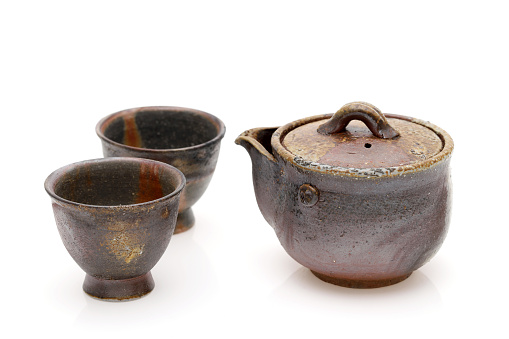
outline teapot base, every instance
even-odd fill
[[[194,225],[195,221],[195,219],[194,214],[191,208],[189,208],[179,213],[178,214],[174,234],[176,234],[184,232],[190,229]]]
[[[155,285],[154,281],[150,272],[144,274],[144,275],[128,279],[116,280],[100,279],[87,274],[83,286],[83,290],[91,297],[107,301],[126,301],[140,298],[152,291]]]
[[[383,287],[392,285],[400,282],[408,278],[412,273],[412,272],[406,275],[401,276],[387,279],[375,280],[360,280],[331,277],[311,270],[311,271],[316,277],[325,282],[344,287],[362,289],[366,289]]]

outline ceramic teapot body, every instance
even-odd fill
[[[323,115],[300,120],[279,128],[252,129],[243,133],[236,142],[247,149],[252,159],[253,167],[253,182],[258,205],[267,222],[273,227],[282,245],[290,256],[309,269],[322,280],[347,287],[368,288],[390,285],[403,280],[429,260],[437,252],[444,240],[448,229],[451,204],[451,190],[449,166],[452,141],[448,135],[437,127],[415,119],[391,115],[386,116],[428,125],[443,134],[446,142],[451,141],[445,154],[439,154],[435,159],[414,164],[405,168],[362,169],[325,166],[311,162],[302,162],[286,149],[282,140],[297,125],[301,126],[316,121],[326,122],[332,115]]]

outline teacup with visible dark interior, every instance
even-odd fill
[[[222,121],[213,115],[197,110],[186,108],[161,106],[128,109],[112,114],[104,118],[97,124],[96,131],[102,142],[104,157],[133,157],[146,158],[161,161],[176,167],[184,173],[187,183],[181,197],[175,233],[186,231],[194,225],[195,218],[191,208],[205,191],[210,182],[215,169],[219,153],[221,140],[225,132],[225,127]]]
[[[152,291],[154,287],[154,281],[150,272],[164,252],[168,245],[175,228],[180,195],[185,185],[185,177],[179,170],[167,164],[147,159],[127,158],[118,157],[84,161],[65,166],[53,172],[45,181],[45,188],[51,198],[56,222],[62,240],[70,255],[86,273],[83,289],[88,294],[97,298],[111,300],[127,300],[140,297]]]

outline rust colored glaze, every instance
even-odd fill
[[[187,182],[181,197],[175,233],[186,231],[194,225],[195,219],[191,208],[202,195],[209,184],[215,169],[220,149],[220,142],[225,132],[225,127],[221,120],[210,114],[189,108],[171,107],[159,106],[161,107],[144,107],[125,110],[107,116],[97,124],[96,131],[102,142],[104,157],[131,157],[146,158],[164,162],[176,167],[185,174]]]
[[[139,147],[137,148],[143,147],[141,137],[136,125],[134,113],[123,117],[125,129],[124,127],[124,134],[123,143],[130,146],[135,147]]]
[[[52,200],[52,204],[57,226],[64,245],[72,257],[87,274],[83,287],[85,292],[97,298],[113,300],[125,300],[142,297],[153,289],[154,284],[150,271],[165,251],[175,228],[180,195],[185,185],[185,176],[175,168],[166,164],[146,159],[124,158],[105,158],[72,164],[59,169],[46,178],[45,188]]]
[[[163,189],[159,180],[160,174],[158,173],[160,168],[155,164],[142,164],[140,168],[139,179],[139,185],[136,203],[141,203],[149,201],[155,198],[159,198],[163,197]]]
[[[390,114],[387,120],[401,135],[394,138],[372,140],[371,147],[364,147],[365,138],[376,138],[366,134],[366,127],[361,128],[356,124],[326,137],[316,130],[332,115],[328,114],[299,120],[278,128],[255,128],[241,134],[235,142],[246,148],[252,158],[254,190],[259,207],[266,220],[273,227],[286,252],[304,266],[310,268],[317,277],[330,283],[353,288],[370,288],[390,285],[403,280],[433,257],[445,239],[449,223],[451,203],[451,190],[449,166],[453,143],[449,135],[435,125],[415,119]],[[344,150],[354,149],[360,153],[357,163],[338,151],[338,158],[329,157],[331,148],[326,139],[316,145],[308,144],[316,150],[304,156],[295,155],[286,143],[286,138],[297,129],[312,123],[318,137],[330,138]],[[388,162],[381,167],[360,166],[366,162],[379,165],[382,158],[370,157],[371,151],[388,150],[395,143],[400,144],[394,159],[387,153]],[[418,145],[424,152],[411,158]],[[401,129],[405,123],[415,124]],[[429,140],[429,144],[420,144],[422,140]],[[434,136],[428,139],[430,130]],[[402,154],[409,157],[401,159]]]

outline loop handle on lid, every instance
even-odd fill
[[[377,107],[365,102],[353,102],[347,104],[342,107],[325,123],[318,127],[317,132],[321,134],[328,135],[344,131],[346,127],[351,120],[359,120],[363,121],[373,134],[379,138],[390,139],[397,137],[399,134],[394,128],[390,126],[387,120],[381,111]]]

